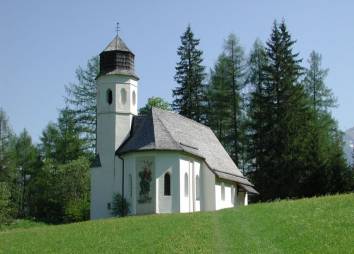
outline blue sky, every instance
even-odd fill
[[[201,39],[200,47],[204,52],[204,63],[208,68],[212,67],[221,51],[224,40],[231,31],[237,35],[247,53],[257,37],[265,42],[269,36],[274,19],[280,20],[284,18],[292,35],[297,41],[295,48],[303,59],[306,66],[309,53],[314,49],[322,54],[324,67],[330,68],[327,84],[333,91],[338,100],[339,107],[333,111],[334,117],[338,120],[340,128],[344,130],[354,126],[354,1],[283,1],[279,0],[257,1],[193,1],[189,0],[169,1],[63,1],[31,1],[1,0],[0,5],[0,106],[8,113],[12,127],[17,133],[26,127],[36,142],[49,121],[55,121],[58,115],[58,110],[64,106],[65,85],[75,81],[75,70],[79,65],[84,66],[89,58],[98,54],[108,44],[115,34],[115,24],[118,20],[121,25],[121,36],[136,56],[136,71],[140,77],[138,106],[144,105],[148,97],[159,96],[171,101],[171,91],[175,84],[173,79],[175,64],[177,60],[176,50],[180,42],[179,37],[190,23],[196,36]]]

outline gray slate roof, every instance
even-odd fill
[[[185,152],[199,157],[203,159],[218,177],[241,183],[248,186],[253,186],[242,174],[221,144],[213,132],[210,128],[197,122],[173,112],[163,110],[156,108],[152,108],[150,115],[144,116],[134,116],[130,137],[117,149],[116,154],[121,155],[130,152],[137,151],[160,150],[168,150]]]
[[[116,51],[114,50],[124,51],[132,53],[129,48],[128,48],[124,42],[119,36],[115,36],[113,39],[107,46],[103,51]]]

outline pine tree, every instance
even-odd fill
[[[172,106],[174,110],[183,115],[199,122],[205,121],[205,109],[206,105],[205,98],[205,85],[203,84],[205,77],[205,68],[202,64],[202,56],[203,52],[198,48],[199,44],[199,39],[195,39],[190,26],[188,26],[185,32],[181,37],[181,45],[176,52],[180,59],[176,66],[176,74],[174,78],[178,85],[173,91],[174,100]]]
[[[92,57],[87,63],[86,68],[79,67],[76,72],[77,83],[72,83],[66,86],[66,91],[67,95],[65,99],[68,104],[69,108],[74,114],[76,120],[80,129],[81,136],[83,137],[86,142],[86,146],[85,148],[92,151],[95,147],[96,137],[96,78],[99,72],[99,57]]]

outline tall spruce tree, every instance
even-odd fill
[[[99,73],[99,57],[92,57],[87,63],[86,68],[79,67],[76,72],[77,83],[72,83],[66,86],[66,92],[67,94],[65,98],[69,108],[74,114],[76,120],[80,129],[81,136],[86,142],[85,148],[92,151],[95,147],[96,137],[96,78]]]
[[[205,78],[205,68],[202,64],[203,59],[202,56],[203,52],[198,48],[200,40],[195,38],[190,26],[189,24],[181,39],[181,45],[176,52],[180,59],[176,66],[175,80],[178,86],[173,91],[173,95],[174,99],[172,105],[173,109],[182,115],[197,121],[200,122],[205,122],[205,109],[206,105],[204,80]]]
[[[263,151],[263,155],[264,161],[260,161],[259,167],[254,173],[254,181],[261,194],[260,199],[265,200],[277,198],[293,197],[298,196],[300,187],[299,182],[304,169],[303,166],[306,155],[306,143],[308,123],[308,105],[306,96],[304,90],[299,81],[302,71],[297,53],[293,53],[293,48],[295,41],[291,38],[284,21],[279,24],[274,23],[271,35],[266,48],[268,62],[264,70],[265,76],[263,101],[264,105],[263,127],[265,132],[263,143],[266,144]],[[256,139],[252,142],[258,142]]]
[[[208,118],[209,124],[223,144],[236,164],[242,167],[244,159],[243,152],[244,141],[243,143],[244,136],[243,125],[245,118],[244,98],[242,94],[242,90],[245,84],[245,62],[243,49],[240,44],[239,41],[234,34],[230,34],[225,42],[223,52],[219,57],[217,62],[210,76],[210,83],[208,91],[209,111]]]

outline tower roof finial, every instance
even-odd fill
[[[119,22],[117,22],[116,25],[116,32],[117,38],[119,35],[120,27],[119,26]]]

